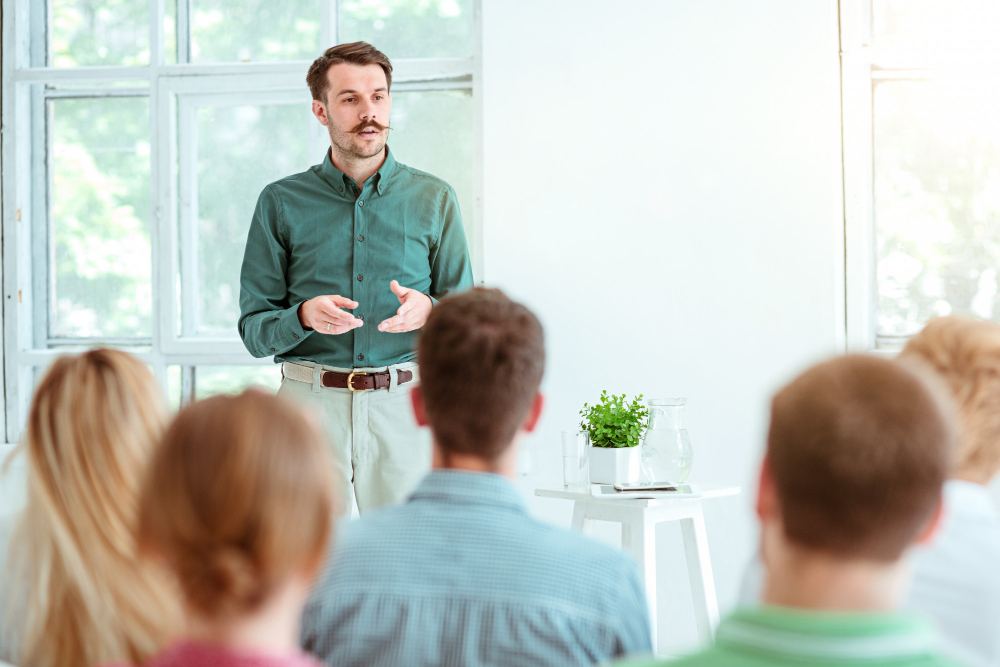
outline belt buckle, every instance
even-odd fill
[[[357,389],[353,387],[352,380],[354,376],[359,375],[366,375],[362,372],[352,372],[348,374],[347,381],[347,388],[352,392],[362,392],[366,389]]]

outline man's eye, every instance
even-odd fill
[[[384,96],[379,95],[377,96],[375,96],[376,101],[380,101],[385,98],[382,97]]]
[[[356,99],[352,97],[348,98],[346,98],[342,101],[347,102],[352,102]]]

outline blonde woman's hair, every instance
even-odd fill
[[[1000,471],[1000,325],[959,316],[948,316],[932,319],[919,334],[910,339],[900,355],[900,359],[915,359],[930,367],[942,378],[950,390],[960,411],[962,426],[955,461],[954,476],[985,483]]]
[[[19,630],[12,641],[19,649],[18,663],[29,667],[85,667],[114,661],[141,662],[163,646],[175,629],[179,616],[176,592],[164,576],[138,561],[135,535],[138,497],[145,469],[165,425],[166,411],[161,391],[145,364],[121,351],[99,349],[77,356],[56,359],[36,390],[22,446],[27,458],[28,494],[26,509],[11,542],[8,573],[14,586],[4,627]]]
[[[252,612],[295,573],[312,573],[318,569],[331,534],[334,492],[326,446],[308,418],[281,399],[252,389],[238,396],[216,396],[194,403],[181,411],[169,428],[151,464],[140,502],[140,547],[165,560],[176,575],[189,610],[207,618],[230,618]]]

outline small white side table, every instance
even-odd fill
[[[710,643],[720,620],[701,501],[740,494],[740,487],[697,483],[703,495],[698,498],[619,499],[594,496],[590,493],[562,488],[540,488],[535,490],[535,496],[572,500],[574,504],[572,528],[585,534],[592,533],[595,520],[622,523],[622,547],[636,558],[643,577],[650,614],[654,654],[660,641],[657,635],[657,605],[655,524],[672,521],[680,521],[694,607],[697,630],[703,644]]]

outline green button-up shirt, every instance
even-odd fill
[[[275,362],[305,360],[342,368],[380,367],[415,359],[415,331],[403,333],[379,332],[378,323],[395,315],[400,303],[389,287],[391,280],[429,295],[433,301],[473,286],[470,260],[457,197],[452,187],[440,179],[395,161],[387,145],[385,162],[358,193],[356,182],[334,166],[328,154],[321,164],[268,185],[259,197],[250,227],[241,273],[239,334],[253,357],[275,356]],[[360,305],[351,312],[364,319],[364,325],[341,335],[327,335],[302,328],[296,313],[301,302],[328,293],[348,297]]]

